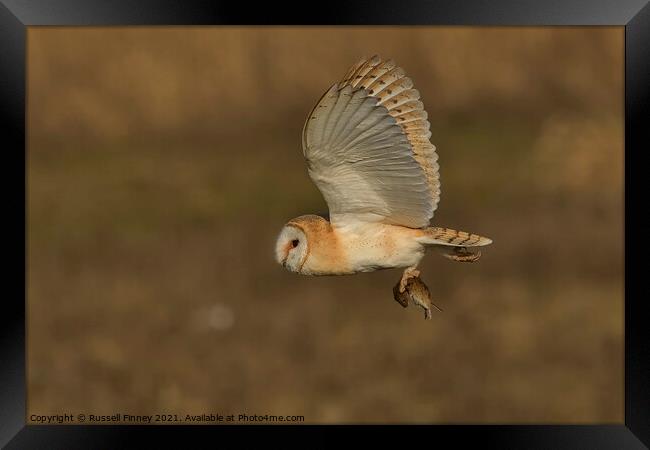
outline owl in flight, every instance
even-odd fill
[[[425,318],[430,318],[431,297],[416,268],[428,248],[435,248],[454,261],[471,262],[480,258],[480,251],[471,252],[468,248],[489,245],[492,240],[475,234],[429,225],[440,198],[439,168],[435,146],[430,143],[430,125],[419,94],[403,70],[391,60],[384,61],[375,55],[352,66],[343,79],[327,90],[310,113],[303,128],[302,144],[309,175],[321,192],[329,208],[329,221],[318,215],[305,215],[292,219],[283,227],[276,244],[276,260],[290,271],[306,275],[340,275],[394,268],[404,268],[403,275],[393,290],[395,299],[406,307],[409,299],[424,309]]]

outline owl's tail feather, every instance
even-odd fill
[[[451,229],[438,227],[430,227],[423,230],[423,234],[419,240],[426,245],[435,245],[457,247],[475,247],[488,245],[492,243],[492,239],[475,234],[470,233],[463,231],[459,231]]]
[[[423,234],[419,239],[423,244],[434,247],[444,256],[449,259],[460,262],[472,262],[476,261],[481,257],[481,253],[478,249],[474,251],[469,251],[466,247],[478,247],[488,245],[492,243],[491,239],[471,233],[446,228],[434,227],[430,227],[423,230]]]

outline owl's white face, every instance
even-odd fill
[[[292,272],[300,272],[304,264],[308,254],[308,247],[307,238],[304,232],[298,227],[291,225],[285,225],[280,234],[277,240],[276,247],[276,261]]]

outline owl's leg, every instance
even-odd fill
[[[466,247],[455,247],[451,249],[445,249],[442,255],[449,259],[460,262],[474,262],[478,260],[481,256],[480,250],[477,250],[474,252],[469,251]]]
[[[409,279],[414,278],[418,278],[421,272],[414,267],[409,267],[404,270],[402,277],[399,284],[399,292],[404,294]]]

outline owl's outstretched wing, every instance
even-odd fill
[[[324,94],[307,118],[303,131],[303,151],[308,164],[309,174],[323,195],[329,207],[331,222],[335,225],[350,221],[381,222],[419,228],[427,226],[437,205],[440,194],[437,158],[434,146],[429,142],[430,132],[426,114],[410,79],[406,77],[404,71],[391,61],[383,61],[376,56],[368,60],[363,60],[352,67],[342,81],[334,85]]]

